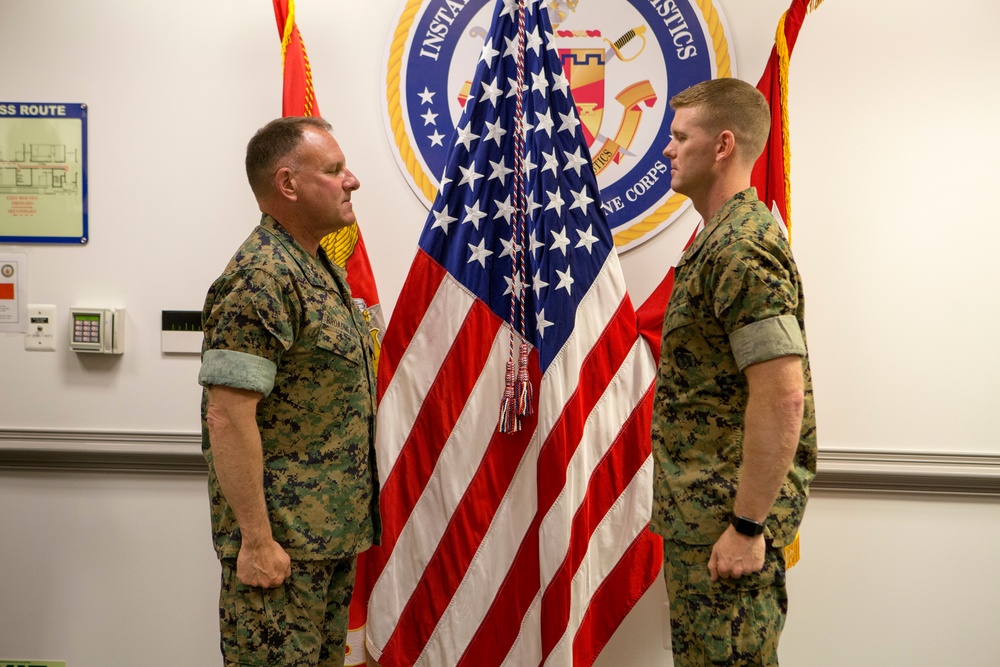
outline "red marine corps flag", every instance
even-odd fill
[[[309,60],[295,20],[294,0],[272,0],[282,49],[283,75],[282,116],[320,116],[320,111],[315,97]],[[378,352],[383,334],[385,327],[373,273],[357,223],[322,239],[321,244],[331,260],[345,269],[355,303],[360,307],[369,325]],[[347,666],[365,665],[364,638],[365,608],[367,599],[363,584],[358,595],[351,603],[346,661]],[[363,553],[358,560],[358,582],[365,582]]]
[[[295,21],[294,0],[272,0],[282,49],[283,76],[282,116],[320,116],[313,89],[311,70],[307,54]]]
[[[643,592],[658,579],[662,562],[661,541],[647,530],[652,500],[651,412],[656,362],[638,333],[579,118],[542,3],[534,0],[498,0],[456,135],[451,138],[447,166],[385,339],[379,371],[380,410],[378,452],[382,487],[383,545],[366,552],[371,584],[366,643],[382,666],[590,665]]]
[[[780,20],[773,48],[763,74],[757,86],[770,104],[772,121],[768,141],[761,156],[756,163],[752,175],[752,185],[757,188],[759,200],[769,205],[775,218],[782,222],[791,234],[790,171],[790,156],[788,110],[788,73],[790,58],[806,13],[819,6],[823,0],[794,0]]]

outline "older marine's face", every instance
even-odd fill
[[[346,158],[338,143],[330,133],[318,128],[308,127],[303,131],[303,139],[296,153],[297,158],[293,169],[299,201],[314,229],[323,236],[355,223],[356,219],[350,195],[360,187],[360,182],[346,166]]]

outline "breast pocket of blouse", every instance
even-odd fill
[[[367,391],[364,358],[364,349],[359,339],[359,334],[351,329],[353,323],[340,321],[334,312],[327,310],[316,326],[315,338],[295,355],[295,361],[289,365],[288,374],[280,386],[288,401],[308,411],[334,416],[352,396]]]
[[[695,349],[697,345],[697,333],[694,316],[689,302],[683,298],[670,304],[665,315],[661,345],[661,353],[664,359],[669,359],[675,369],[686,369],[696,362]]]

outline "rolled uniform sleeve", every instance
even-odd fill
[[[762,246],[746,240],[742,240],[721,251],[715,274],[717,280],[713,306],[716,316],[725,328],[736,363],[740,371],[753,364],[789,355],[806,356],[806,347],[796,314],[800,302],[795,280],[786,267]]]
[[[220,385],[259,392],[266,397],[273,388],[277,370],[277,366],[269,360],[242,352],[227,350],[206,350],[202,359],[202,364],[198,378],[199,384],[203,386]]]
[[[806,356],[806,348],[800,328],[794,315],[783,315],[755,322],[734,331],[730,336],[730,342],[737,365],[740,371],[753,364],[789,355]]]
[[[292,344],[295,338],[295,326],[294,301],[285,294],[276,278],[262,269],[241,271],[221,277],[210,289],[202,316],[205,336],[199,380],[202,386],[221,385],[258,392],[266,396],[272,391],[281,356]]]

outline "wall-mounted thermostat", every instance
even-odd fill
[[[89,352],[111,354],[120,354],[124,352],[125,309],[70,308],[70,349],[77,352]]]
[[[201,311],[191,311],[163,310],[162,315],[161,349],[163,353],[174,354],[200,354],[204,337],[201,328]]]

